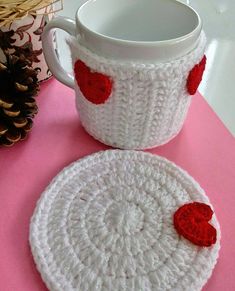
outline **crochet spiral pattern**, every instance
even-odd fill
[[[75,88],[77,95],[77,105],[81,122],[88,133],[98,140],[108,145],[125,149],[143,149],[161,145],[167,142],[177,135],[182,127],[192,98],[191,93],[199,83],[192,80],[188,83],[189,93],[187,89],[187,79],[191,70],[202,60],[204,54],[206,39],[203,31],[195,48],[186,55],[165,63],[157,63],[125,62],[118,60],[110,59],[100,56],[89,50],[79,43],[79,39],[71,37],[67,40],[71,50],[73,66],[75,69]],[[88,89],[85,90],[83,84],[84,74],[81,73],[78,79],[79,74],[76,63],[79,61],[83,62],[89,69],[91,80],[94,73],[104,76],[112,80],[112,92],[109,96],[110,83],[104,96],[105,97],[110,96],[107,100],[103,98],[97,102],[93,101],[90,95],[95,95],[94,90],[92,94],[86,94]]]
[[[50,290],[65,291],[108,291],[112,290],[141,291],[162,291],[169,290],[180,291],[184,290],[193,291],[200,290],[209,278],[217,260],[220,244],[220,227],[214,214],[211,223],[216,229],[218,235],[216,243],[210,247],[198,247],[182,237],[176,231],[173,224],[173,216],[176,210],[184,204],[196,201],[211,205],[208,199],[198,184],[185,172],[172,163],[160,157],[147,153],[132,151],[111,150],[97,153],[77,161],[66,168],[56,177],[45,191],[38,203],[31,221],[30,232],[30,240],[31,248],[37,267],[41,274],[43,279]]]

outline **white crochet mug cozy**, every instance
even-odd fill
[[[199,15],[189,6],[174,0],[101,0],[95,1],[89,0],[78,9],[76,16],[76,25],[73,20],[65,18],[56,18],[47,25],[42,36],[44,52],[49,68],[57,79],[68,86],[75,89],[76,95],[76,103],[82,125],[96,139],[108,145],[125,149],[145,149],[164,144],[177,135],[183,126],[192,97],[195,93],[202,78],[206,60],[204,53],[206,40]],[[62,68],[53,49],[52,32],[55,28],[63,29],[71,35],[68,40],[71,53],[74,72],[73,76]]]

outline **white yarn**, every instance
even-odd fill
[[[167,291],[195,291],[200,290],[210,276],[217,260],[220,244],[220,227],[214,214],[211,223],[216,227],[218,238],[216,244],[211,247],[199,247],[195,245],[178,235],[173,225],[173,213],[186,202],[197,201],[210,204],[208,199],[198,184],[184,171],[165,159],[148,153],[129,151],[112,150],[94,154],[78,161],[63,170],[51,183],[42,196],[38,203],[31,221],[30,230],[30,243],[35,262],[48,288],[54,291],[111,291]]]
[[[195,49],[188,54],[182,57],[166,63],[147,64],[132,62],[121,62],[117,60],[109,59],[97,55],[81,45],[77,39],[71,37],[68,41],[71,51],[73,65],[79,59],[93,70],[108,75],[113,81],[113,87],[112,92],[108,100],[103,104],[97,105],[90,102],[84,98],[75,80],[75,88],[77,95],[77,105],[81,121],[84,127],[91,135],[105,144],[120,148],[129,149],[140,149],[149,148],[163,144],[167,142],[177,135],[182,127],[190,104],[191,98],[186,89],[187,78],[190,71],[203,57],[206,41],[204,31],[202,33]]]

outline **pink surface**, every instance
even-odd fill
[[[0,148],[0,291],[42,291],[47,290],[36,269],[33,261],[28,242],[30,217],[33,213],[35,205],[41,193],[56,174],[66,165],[86,155],[109,148],[94,140],[87,134],[81,126],[75,110],[73,91],[60,84],[54,80],[50,80],[42,86],[38,102],[40,111],[35,120],[35,125],[29,139],[16,145],[12,148]],[[235,140],[222,124],[200,95],[193,97],[193,102],[185,125],[180,134],[168,144],[149,151],[161,155],[171,160],[189,172],[200,184],[204,188],[211,200],[221,225],[222,233],[222,247],[219,260],[211,278],[205,287],[203,291],[235,291],[235,245],[234,241],[235,237]]]

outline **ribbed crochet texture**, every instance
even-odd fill
[[[194,201],[203,202],[210,205],[209,201],[200,186],[184,171],[165,159],[148,153],[129,151],[112,150],[97,153],[77,161],[66,168],[55,178],[44,192],[38,203],[31,221],[30,232],[30,243],[34,259],[44,281],[49,289],[55,291],[111,291],[165,291],[200,290],[210,276],[216,262],[220,245],[220,227],[214,214],[211,223],[217,230],[217,244],[207,248],[199,247],[178,235],[173,225],[173,216],[176,210],[185,203]]]
[[[108,145],[120,148],[129,149],[142,149],[149,148],[163,144],[167,142],[177,135],[182,127],[192,98],[187,91],[186,85],[188,76],[191,69],[200,62],[204,54],[206,38],[203,31],[195,48],[195,49],[183,57],[163,63],[149,63],[125,62],[99,56],[93,52],[82,46],[76,38],[69,38],[68,43],[71,50],[73,66],[78,59],[82,61],[92,70],[109,76],[113,81],[112,93],[106,103],[97,105],[90,102],[83,96],[75,79],[75,88],[77,95],[77,105],[79,112],[81,121],[85,129],[95,138]]]

